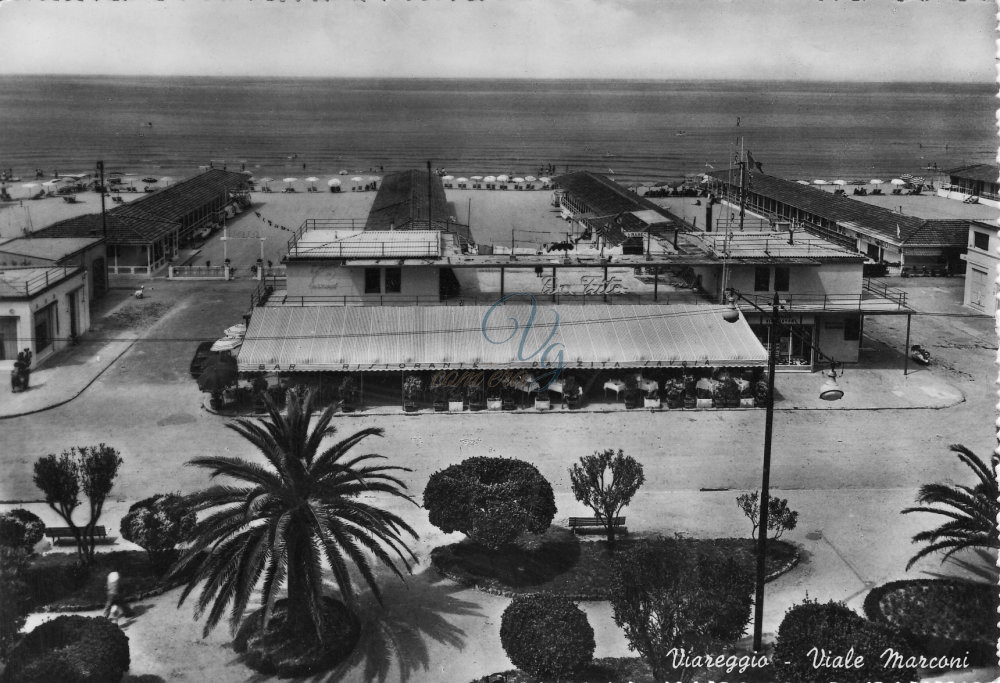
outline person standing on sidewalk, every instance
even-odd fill
[[[104,612],[104,617],[110,619],[113,611],[115,613],[113,618],[116,623],[121,616],[127,617],[131,616],[131,611],[122,599],[120,593],[120,575],[117,571],[113,570],[108,574],[107,581],[107,600]]]

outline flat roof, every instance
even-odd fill
[[[28,297],[81,271],[81,266],[36,266],[38,267],[4,268],[0,269],[0,297],[12,297],[23,298]]]
[[[951,177],[956,177],[996,184],[1000,184],[1000,166],[993,164],[973,164],[947,170],[945,173]]]
[[[453,369],[544,369],[539,354],[524,360],[519,355],[522,330],[534,308],[523,305],[508,305],[501,307],[478,306],[296,307],[263,307],[254,309],[238,359],[239,371],[387,371]],[[767,353],[743,318],[734,324],[723,321],[726,305],[599,305],[544,308],[537,314],[524,342],[525,349],[556,344],[566,369],[602,369],[660,367],[755,367],[767,364]],[[548,360],[556,362],[555,349]]]
[[[56,262],[65,257],[72,255],[104,241],[104,237],[78,237],[54,238],[22,237],[0,244],[0,260],[3,255],[24,256],[48,260]]]
[[[701,240],[711,253],[720,258],[741,259],[800,259],[804,258],[818,262],[836,260],[863,261],[865,257],[855,252],[843,249],[828,241],[803,231],[797,231],[790,236],[787,231],[774,231],[708,232],[686,232],[687,236]]]

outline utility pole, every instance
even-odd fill
[[[427,160],[427,166],[428,180],[427,189],[428,211],[428,230],[432,229],[432,182],[433,184],[432,175],[432,164],[431,160]]]
[[[739,228],[742,232],[744,228],[746,197],[746,174],[747,172],[745,160],[739,161],[740,171],[740,199],[739,222]]]
[[[106,241],[107,238],[106,220],[105,207],[104,176],[104,163],[102,159],[97,162],[97,167],[99,174],[99,187],[100,191],[101,213],[102,234]]]

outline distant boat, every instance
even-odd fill
[[[680,130],[675,134],[678,136],[682,136],[686,135],[686,132],[684,130]]]

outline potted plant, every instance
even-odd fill
[[[30,373],[30,368],[33,354],[30,349],[26,348],[18,353],[11,374],[11,382],[12,392],[26,391],[29,387]]]
[[[682,382],[684,390],[683,408],[695,408],[697,404],[697,384],[694,376],[686,373],[683,377]]]
[[[551,403],[548,392],[539,388],[535,394],[534,403],[535,410],[551,410]]]
[[[470,383],[467,387],[467,393],[469,409],[475,411],[486,409],[485,389],[482,381],[478,383]]]
[[[341,403],[341,408],[343,412],[353,412],[357,406],[357,392],[355,380],[352,375],[346,375],[341,382],[339,386],[339,395]]]
[[[564,387],[564,395],[567,406],[571,409],[579,407],[581,399],[582,390],[575,376],[569,375],[565,378]]]
[[[766,379],[759,379],[754,386],[754,396],[755,402],[758,407],[766,406],[769,397],[768,384]]]
[[[447,410],[448,406],[448,389],[443,383],[441,378],[436,378],[432,384],[431,389],[433,401],[433,409],[437,412],[443,412]]]
[[[517,405],[515,390],[510,386],[505,384],[502,388],[501,393],[501,404],[502,410],[511,411],[516,409],[516,403]]]
[[[464,403],[461,388],[457,387],[449,387],[448,396],[448,412],[462,412],[465,406]]]
[[[634,377],[628,377],[625,381],[626,386],[624,392],[624,401],[626,409],[633,409],[638,407],[641,397],[641,393],[639,389],[638,384]]]
[[[410,375],[405,378],[403,386],[403,407],[405,412],[412,412],[417,410],[417,401],[423,389],[423,382],[417,375]]]
[[[648,390],[643,397],[643,406],[646,408],[661,408],[661,400],[657,391],[652,389]]]
[[[665,395],[667,407],[673,409],[684,407],[685,392],[683,380],[675,380],[668,381],[665,387]]]

